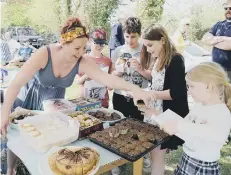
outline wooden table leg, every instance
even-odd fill
[[[140,159],[133,163],[133,175],[142,175],[143,165],[143,158],[140,158]]]

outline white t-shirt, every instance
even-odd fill
[[[142,48],[142,44],[138,44],[140,45],[136,48],[131,48],[127,45],[125,43],[125,45],[117,47],[113,53],[112,57],[112,61],[114,64],[117,60],[117,59],[121,57],[126,59],[127,60],[125,64],[126,66],[127,64],[129,59],[130,59],[133,57],[137,58],[137,59],[140,64],[140,53]],[[148,86],[148,80],[140,74],[138,72],[134,71],[128,66],[127,65],[122,77],[123,77],[124,80],[136,85],[140,87],[141,88],[147,88]],[[118,94],[122,95],[124,94],[123,91],[115,89],[117,90],[113,91]]]
[[[15,55],[12,54],[16,54],[14,52],[19,49],[21,45],[20,46],[20,42],[19,44],[16,40],[13,39],[11,39],[8,41],[7,42],[9,46],[12,57],[12,59]]]
[[[182,133],[182,136],[185,136],[184,141],[185,139],[185,144],[183,145],[183,149],[186,154],[193,158],[204,161],[211,162],[219,160],[220,156],[220,151],[222,147],[226,142],[230,132],[231,124],[231,114],[229,110],[225,104],[220,104],[205,106],[201,104],[196,104],[185,118],[184,120],[180,120],[178,126],[179,133]]]

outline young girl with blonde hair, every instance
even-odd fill
[[[163,126],[164,130],[171,135],[178,133],[182,136],[185,141],[183,148],[183,154],[181,160],[174,173],[176,175],[217,175],[221,174],[218,162],[220,155],[220,150],[225,143],[230,132],[231,124],[231,86],[227,74],[219,64],[211,62],[205,62],[207,63],[202,63],[192,69],[187,73],[186,78],[189,92],[196,103],[184,120],[166,122]]]

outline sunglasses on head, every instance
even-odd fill
[[[224,7],[224,10],[227,10],[225,11],[230,10],[231,12],[231,7]]]

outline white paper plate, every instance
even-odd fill
[[[102,122],[114,122],[119,121],[124,118],[126,117],[120,112],[116,110],[103,108],[94,108],[96,109],[92,109],[88,111],[87,110],[87,114],[89,114],[89,112],[93,112],[100,111],[107,113],[113,113],[114,112],[118,114],[119,116],[120,114],[121,119],[116,120],[104,121]]]
[[[73,147],[78,148],[82,148],[80,147],[73,146],[57,147],[56,146],[54,147],[53,148],[48,151],[50,152],[48,152],[42,156],[42,157],[39,161],[38,167],[39,169],[39,173],[42,175],[55,175],[51,170],[49,166],[48,159],[50,155],[60,150],[60,149],[67,148],[71,148]],[[97,165],[95,169],[95,170],[88,174],[86,175],[95,175],[99,169],[100,165],[100,160],[99,160]],[[98,151],[96,149],[92,148],[90,148],[94,150],[100,155]]]

